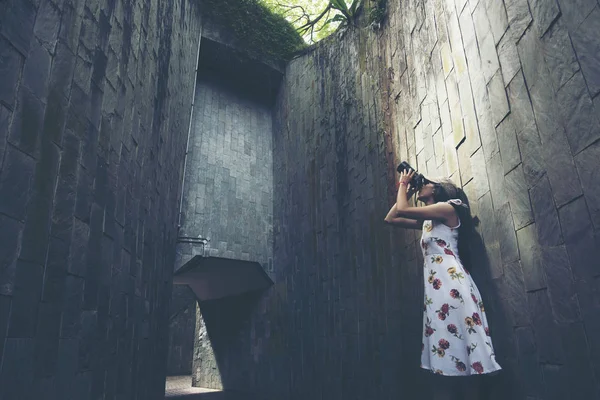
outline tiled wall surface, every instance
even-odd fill
[[[187,0],[3,0],[0,5],[0,399],[162,399],[167,352],[169,303],[184,155],[187,137],[200,30],[196,4]]]
[[[272,268],[273,159],[272,146],[272,126],[271,109],[227,84],[227,77],[199,71],[186,167],[180,236],[188,238],[204,238],[209,240],[203,254],[210,256],[241,260],[259,261],[265,269]],[[193,246],[181,244],[178,250],[180,260],[175,267],[180,267],[195,254]]]

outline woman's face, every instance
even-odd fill
[[[417,195],[417,199],[420,201],[424,201],[432,197],[433,196],[434,184],[430,183],[427,184],[422,186]]]

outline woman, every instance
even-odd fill
[[[487,374],[501,370],[495,358],[484,309],[480,294],[468,271],[464,267],[459,255],[467,256],[467,242],[466,237],[473,228],[467,199],[463,191],[449,181],[434,182],[429,180],[418,192],[418,200],[426,204],[422,207],[411,207],[408,199],[415,193],[409,184],[414,174],[412,170],[401,173],[396,203],[386,216],[385,221],[391,224],[414,229],[422,229],[421,246],[424,258],[424,276],[425,292],[423,321],[424,325],[421,361],[421,367],[438,375],[453,376],[462,376]]]

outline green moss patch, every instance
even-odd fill
[[[306,45],[294,27],[280,15],[275,14],[257,0],[202,0],[204,11],[207,17],[220,24],[225,29],[232,33],[237,43],[238,47],[244,50],[252,57],[276,62],[290,59],[294,53],[304,48]]]

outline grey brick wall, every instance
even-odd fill
[[[191,289],[186,285],[174,285],[171,299],[169,329],[169,337],[167,367],[167,376],[192,375],[192,363],[194,351],[194,332],[196,328],[196,316],[197,300],[195,295]]]
[[[2,0],[0,10],[0,210],[0,399],[98,399],[157,399],[163,397],[168,335],[169,304],[180,192],[200,29],[196,5],[190,0]]]
[[[310,399],[414,398],[427,395],[428,390],[418,370],[422,329],[422,259],[416,241],[419,234],[385,227],[382,220],[393,201],[396,163],[404,158],[428,175],[448,175],[464,187],[481,222],[473,248],[478,256],[472,272],[485,298],[499,361],[506,371],[490,382],[498,399],[599,398],[600,353],[595,334],[600,320],[598,264],[593,252],[598,245],[600,180],[597,165],[600,154],[600,4],[596,1],[473,0],[388,2],[388,16],[381,29],[359,28],[328,40],[288,65],[274,118],[274,286],[259,302],[247,324],[236,333],[237,352],[225,354],[219,365],[234,361],[248,375],[235,379],[227,368],[220,368],[221,379],[233,388],[251,388],[271,398]]]
[[[204,250],[194,245],[183,243],[178,246],[177,269],[198,252],[213,256],[233,259],[257,261],[267,270],[272,269],[272,215],[273,211],[272,120],[270,107],[257,101],[253,97],[226,84],[227,78],[201,69],[198,77],[186,167],[181,223],[180,238],[205,238],[209,240]]]

